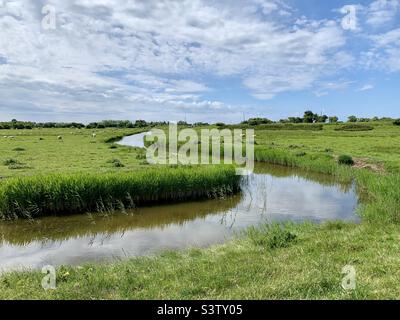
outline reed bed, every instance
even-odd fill
[[[237,192],[240,187],[240,177],[236,175],[234,166],[196,166],[198,167],[156,168],[150,168],[145,170],[127,173],[115,173],[95,174],[91,173],[42,175],[29,177],[7,179],[0,183],[0,218],[5,219],[28,218],[35,218],[48,215],[63,215],[90,212],[101,212],[135,207],[140,205],[153,204],[162,202],[181,201],[205,198],[214,198]]]

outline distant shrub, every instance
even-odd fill
[[[266,118],[250,118],[250,119],[241,123],[242,124],[252,126],[257,126],[263,124],[269,124],[274,122]]]
[[[334,129],[337,131],[370,131],[374,129],[375,128],[369,125],[361,124],[350,123],[352,124],[346,124],[341,126],[337,128]]]
[[[16,147],[18,148],[14,148],[13,151],[22,152],[20,151],[24,151],[27,149],[20,147]]]
[[[357,122],[357,117],[355,116],[349,116],[348,118],[348,122],[354,123]]]
[[[399,126],[400,126],[400,119],[396,119],[393,123],[394,125]]]
[[[338,163],[342,165],[347,165],[351,166],[354,165],[354,161],[352,157],[348,155],[340,155],[338,159]]]

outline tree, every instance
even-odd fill
[[[354,122],[352,123],[357,122],[357,117],[353,115],[348,117],[348,122]]]
[[[289,117],[288,120],[290,123],[303,123],[303,118],[297,117]]]
[[[332,116],[330,117],[329,118],[329,123],[337,123],[339,119],[338,118],[337,116]]]
[[[273,122],[269,119],[265,118],[251,118],[246,121],[242,122],[243,125],[247,124],[251,126],[255,126],[265,124],[269,124]]]
[[[314,113],[312,111],[308,110],[309,111],[305,111],[303,119],[304,119],[304,123],[313,123],[315,119],[316,118]]]
[[[326,123],[327,119],[328,121],[328,116],[326,115],[322,115],[317,117],[317,122],[320,123]]]
[[[147,126],[147,122],[144,120],[136,120],[135,123],[135,127],[145,127]]]

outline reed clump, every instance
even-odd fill
[[[154,168],[133,172],[96,174],[92,173],[42,175],[19,178],[11,178],[0,182],[0,218],[5,219],[28,218],[36,218],[48,215],[63,215],[90,212],[100,212],[134,207],[142,205],[175,201],[183,201],[211,197],[224,196],[238,191],[240,187],[240,177],[236,175],[235,168],[231,166],[197,166],[199,167]]]

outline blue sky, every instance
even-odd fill
[[[172,120],[237,122],[250,117],[266,117],[276,119],[301,115],[306,108],[344,118],[353,114],[363,117],[382,116],[400,117],[400,0],[366,0],[354,2],[350,0],[160,0],[63,0],[0,0],[0,121],[12,119],[43,121],[92,121],[104,119],[123,119]]]

